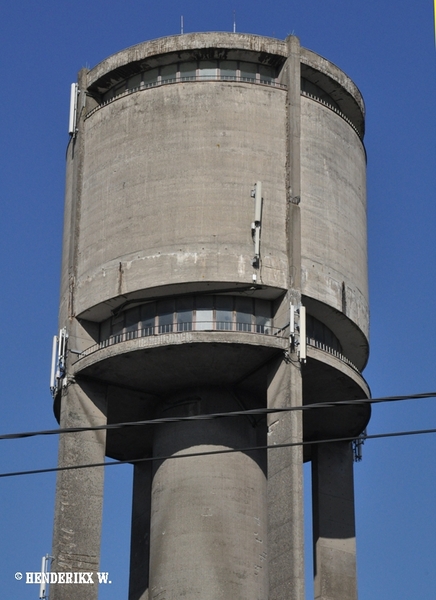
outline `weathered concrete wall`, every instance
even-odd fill
[[[258,86],[220,82],[198,82],[164,86],[124,97],[95,112],[85,123],[87,158],[84,170],[80,229],[76,312],[80,314],[93,305],[118,295],[165,284],[199,281],[251,282],[253,249],[250,224],[254,219],[254,203],[250,193],[256,180],[263,182],[264,204],[262,230],[262,282],[267,285],[286,288],[285,190],[284,186],[285,152],[285,91]]]
[[[346,304],[345,314],[368,336],[368,302],[366,216],[366,166],[364,149],[361,141],[347,122],[328,108],[310,98],[302,97],[301,158],[302,193],[301,215],[302,223],[302,293],[328,304],[339,311],[343,311]],[[343,284],[347,297],[343,298]]]

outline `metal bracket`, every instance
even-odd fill
[[[367,433],[366,428],[359,436],[357,439],[353,440],[352,444],[353,454],[353,458],[354,462],[360,462],[362,459],[362,449],[365,442],[367,435]]]
[[[251,225],[251,233],[254,245],[254,256],[252,260],[252,266],[256,269],[258,269],[260,265],[260,238],[261,228],[262,206],[262,185],[260,181],[255,183],[254,191],[252,189],[251,196],[255,201],[255,210],[254,221]]]
[[[66,385],[66,366],[67,344],[68,334],[66,328],[62,328],[59,332],[59,336],[54,336],[53,340],[52,351],[51,373],[50,380],[50,389],[53,397],[55,397],[62,385]]]
[[[306,362],[307,356],[306,325],[306,308],[300,304],[297,306],[290,303],[290,352],[296,351],[300,362]]]

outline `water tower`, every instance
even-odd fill
[[[312,462],[315,598],[356,599],[353,461],[351,442],[318,443],[328,439],[360,436],[370,417],[368,404],[264,413],[261,409],[282,409],[370,397],[362,372],[368,358],[368,318],[364,120],[364,103],[354,83],[334,64],[301,46],[294,36],[281,40],[237,33],[202,33],[161,38],[123,50],[89,70],[82,70],[71,94],[70,139],[68,149],[59,333],[52,383],[55,412],[62,428],[260,409],[258,414],[67,434],[60,437],[59,466],[102,463],[106,456],[125,461],[154,457],[154,461],[134,462],[129,600],[304,600],[302,468],[304,460]],[[52,571],[98,571],[104,472],[100,467],[58,473]],[[51,585],[51,600],[97,599],[98,585],[60,585]]]

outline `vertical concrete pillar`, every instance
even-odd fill
[[[268,451],[268,545],[269,567],[269,600],[304,600],[304,538],[303,515],[303,454],[301,445]],[[287,167],[286,172],[287,204],[288,270],[289,290],[279,311],[289,311],[290,302],[298,307],[301,301],[301,267],[300,180],[300,98],[301,94],[300,73],[300,47],[298,38],[291,36],[287,38],[288,57],[282,71],[282,81],[287,85]],[[303,403],[301,371],[297,353],[291,348],[287,359],[282,355],[270,368],[268,387],[268,408],[300,407]],[[273,413],[268,416],[268,446],[290,443],[301,444],[303,438],[302,425],[302,414],[299,410],[286,413]]]
[[[239,452],[217,455],[180,458],[183,454],[223,450],[256,445],[256,427],[245,417],[172,423],[159,427],[155,434],[154,456],[174,456],[175,458],[155,463],[152,488],[150,567],[150,600],[178,600],[185,597],[191,600],[265,600],[268,596],[267,582],[266,527],[266,487],[264,451]],[[168,416],[200,414],[240,409],[231,393],[224,389],[208,389],[188,391],[172,400],[162,414]]]
[[[53,547],[52,552],[53,560],[51,570],[55,572],[91,572],[93,583],[50,584],[50,600],[96,600],[98,595],[98,579],[95,573],[99,570],[104,473],[104,467],[94,467],[87,469],[60,471],[57,478]],[[106,425],[106,401],[104,388],[94,383],[82,383],[71,381],[62,393],[60,424],[60,428]],[[100,430],[60,435],[58,465],[62,467],[104,462],[105,453],[106,431]]]
[[[302,445],[268,450],[268,533],[269,593],[268,600],[304,600],[304,554]],[[301,405],[302,397],[301,373],[298,363],[288,363],[281,357],[271,369],[268,391],[268,408],[281,408]],[[300,410],[283,413],[272,413],[268,415],[268,446],[280,444],[302,442],[302,415]]]
[[[314,555],[314,580],[315,600],[357,600],[356,556],[354,506],[353,459],[351,445],[347,441],[327,444],[315,444],[312,449],[312,480]]]
[[[299,205],[301,200],[301,83],[300,46],[298,38],[291,36],[287,38],[288,52],[288,57],[283,68],[282,82],[287,86],[287,162],[286,180],[288,209],[287,227],[288,235],[289,283],[291,288],[301,292],[301,236],[300,213]]]
[[[151,488],[152,462],[136,463],[134,467],[133,490],[132,515],[131,540],[130,570],[129,591],[129,600],[149,600],[149,565],[150,543],[150,520]]]

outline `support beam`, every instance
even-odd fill
[[[182,458],[182,454],[216,451],[255,446],[257,442],[257,430],[245,416],[236,418],[168,423],[157,428],[154,439],[154,456],[174,456],[174,460],[156,461],[153,466],[150,559],[150,596],[154,599],[177,600],[181,598],[204,600],[264,600],[268,595],[265,504],[266,492],[264,451],[259,450]],[[162,416],[185,416],[239,410],[234,395],[224,388],[189,389],[171,400],[162,411]]]
[[[312,450],[312,488],[313,510],[314,562],[314,580],[315,600],[357,600],[356,556],[354,502],[353,463],[351,443],[343,442],[327,444],[315,444]]]
[[[145,462],[134,465],[133,492],[131,538],[130,570],[129,591],[129,600],[149,600],[149,566],[150,544],[150,516],[151,494],[151,482],[152,466],[151,462]]]
[[[268,450],[268,545],[269,567],[269,600],[304,600],[304,537],[303,514],[303,466],[302,445],[290,447]],[[284,358],[279,358],[270,372],[270,380],[268,388],[268,408],[282,408],[302,405],[302,384],[300,366],[298,362],[286,362]],[[268,446],[289,443],[298,443],[302,441],[302,414],[300,410],[283,413],[272,413],[268,415]]]
[[[54,557],[51,568],[51,572],[92,572],[93,584],[77,584],[73,586],[75,600],[96,600],[98,596],[98,579],[96,573],[99,569],[104,475],[104,467],[62,471],[58,472],[56,492],[54,533],[52,556]],[[106,400],[104,387],[93,383],[79,383],[72,380],[62,394],[60,428],[106,425]],[[105,429],[60,435],[58,467],[98,463],[104,462],[106,434]],[[72,586],[64,584],[50,584],[50,600],[71,600]]]

